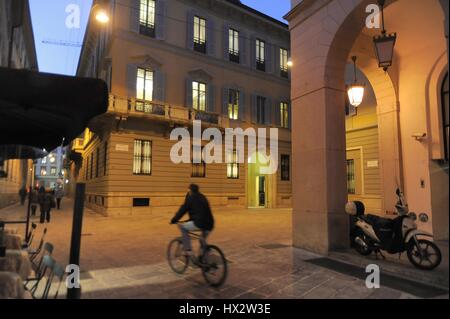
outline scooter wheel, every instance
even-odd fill
[[[354,237],[352,239],[352,244],[355,250],[360,254],[364,256],[368,256],[369,255],[373,252],[369,247],[365,247],[355,242],[355,238],[358,237],[359,237],[364,240],[365,239],[365,235],[362,230],[357,230],[355,233]]]
[[[422,239],[418,239],[418,247],[413,240],[410,241],[407,250],[407,255],[410,262],[416,267],[423,270],[432,270],[436,268],[441,262],[442,258],[441,251],[435,243],[428,240]],[[422,253],[419,252],[419,247]]]

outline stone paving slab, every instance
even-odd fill
[[[172,272],[166,261],[166,247],[170,240],[179,236],[177,228],[167,224],[172,216],[162,214],[154,215],[123,216],[104,218],[86,208],[81,246],[82,298],[128,298],[139,299],[143,298],[162,299],[170,298],[183,299],[191,298],[252,299],[280,298],[287,299],[312,298],[316,299],[331,298],[368,298],[372,299],[389,298],[417,298],[405,292],[382,286],[380,289],[368,289],[365,285],[365,281],[352,275],[315,265],[310,262],[323,256],[292,247],[291,211],[287,209],[275,210],[253,210],[239,209],[215,211],[216,227],[208,241],[221,247],[229,260],[229,275],[225,284],[218,289],[207,286],[199,269],[190,267],[184,275],[178,275]],[[63,199],[63,210],[53,212],[51,223],[44,226],[48,228],[47,239],[55,245],[55,258],[63,264],[67,263],[70,245],[71,211],[73,204],[70,200]],[[19,218],[24,216],[23,207],[15,206],[0,211],[0,218]],[[39,237],[44,225],[39,225],[36,239]],[[64,284],[59,293],[62,298],[65,294]]]

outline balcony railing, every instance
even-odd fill
[[[190,122],[193,120],[197,120],[214,125],[221,125],[221,118],[218,113],[204,112],[181,106],[167,104],[156,101],[148,101],[132,98],[126,98],[113,95],[110,95],[108,113],[117,113],[129,116],[141,117],[142,116],[158,120],[162,120],[180,122]]]

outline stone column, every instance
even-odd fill
[[[325,254],[334,249],[347,247],[349,242],[348,229],[348,217],[344,211],[347,198],[346,175],[346,158],[344,92],[325,87],[300,97],[293,101],[293,125],[294,129],[292,133],[293,157],[293,238],[294,246]]]

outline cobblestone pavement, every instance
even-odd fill
[[[176,227],[169,225],[171,214],[163,214],[110,217],[101,217],[86,208],[84,217],[81,256],[81,284],[84,298],[178,298],[182,299],[193,298],[394,298],[442,297],[442,293],[420,294],[412,295],[410,289],[392,289],[400,285],[381,285],[381,289],[368,289],[365,284],[364,269],[355,274],[330,267],[319,266],[316,261],[324,260],[324,257],[291,247],[292,240],[291,209],[266,210],[238,209],[215,210],[216,228],[207,242],[220,246],[229,260],[229,275],[225,284],[219,289],[210,288],[206,285],[199,269],[190,267],[184,275],[177,275],[172,272],[166,261],[166,248],[170,240],[179,235]],[[49,228],[47,240],[55,245],[54,257],[61,263],[67,263],[69,253],[73,202],[64,198],[62,211],[53,210],[51,223],[44,226]],[[25,207],[15,206],[0,210],[0,218],[9,219],[23,218]],[[43,227],[39,225],[38,238]],[[23,231],[23,227],[19,225],[19,231]]]

